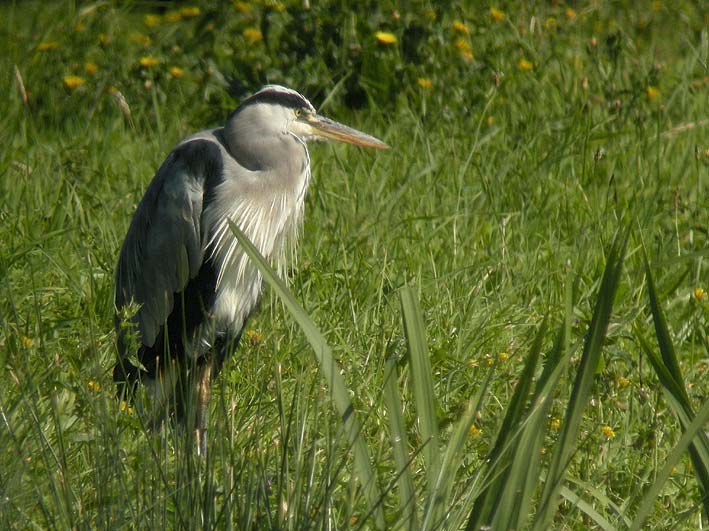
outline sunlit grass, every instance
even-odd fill
[[[85,5],[60,2],[0,6],[3,119],[0,129],[0,360],[5,374],[0,393],[0,528],[341,528],[446,529],[482,525],[563,529],[618,528],[697,529],[707,525],[706,424],[709,371],[709,244],[706,8],[690,2],[598,5],[471,4],[400,10],[385,6],[359,14],[343,3],[221,2],[207,2],[159,12],[99,2]],[[242,97],[268,80],[298,88],[327,114],[375,134],[393,147],[389,153],[370,153],[343,146],[312,146],[313,175],[297,262],[289,272],[289,296],[268,286],[261,310],[216,384],[207,460],[196,459],[185,434],[170,429],[151,435],[137,409],[113,399],[113,272],[122,237],[147,182],[174,144],[192,131],[218,126]],[[343,426],[341,414],[351,401],[354,415]],[[280,301],[293,296],[303,311]]]

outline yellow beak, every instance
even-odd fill
[[[315,136],[340,142],[348,143],[354,145],[379,149],[390,149],[387,144],[372,136],[340,123],[320,115],[305,115],[303,120],[311,129],[311,133]]]

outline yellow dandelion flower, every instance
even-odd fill
[[[168,73],[174,78],[181,78],[184,74],[184,73],[183,69],[177,66],[172,66],[168,68]]]
[[[264,340],[264,335],[260,331],[254,330],[249,330],[246,332],[246,336],[250,344],[254,346],[261,344]]]
[[[33,346],[34,346],[34,341],[32,338],[25,336],[21,336],[20,338],[20,342],[24,348],[29,348]]]
[[[147,14],[143,17],[143,21],[146,26],[150,27],[154,27],[159,25],[161,21],[161,17],[159,15],[153,14]]]
[[[84,71],[88,74],[92,75],[96,73],[98,71],[98,67],[95,63],[91,62],[86,62],[84,65]]]
[[[134,43],[139,44],[143,46],[150,46],[151,42],[152,42],[150,37],[141,33],[137,32],[133,32],[129,34],[129,40]]]
[[[240,1],[234,1],[233,3],[233,7],[239,12],[244,14],[252,12],[251,11],[251,7],[248,3]]]
[[[565,16],[570,20],[574,20],[577,16],[577,14],[575,10],[569,7],[565,11]]]
[[[606,425],[601,428],[602,435],[609,440],[614,438],[616,435],[612,427]]]
[[[393,33],[381,31],[377,31],[375,34],[375,38],[380,44],[389,45],[397,43],[397,38]]]
[[[482,429],[474,425],[472,425],[469,430],[470,435],[473,436],[478,436],[482,434]]]
[[[57,49],[59,47],[59,43],[55,41],[48,41],[46,42],[41,42],[38,46],[38,50],[43,52]]]
[[[68,88],[73,90],[85,85],[85,81],[82,77],[74,75],[66,75],[63,79],[64,85]]]
[[[94,380],[89,380],[89,381],[87,385],[89,392],[96,393],[100,392],[100,383]]]
[[[530,71],[534,69],[534,67],[533,63],[528,60],[524,58],[522,58],[518,61],[517,65],[520,70],[526,71]]]
[[[696,287],[695,289],[694,287],[693,293],[694,297],[699,301],[703,300],[706,296],[706,293],[704,289],[700,287]]]
[[[501,10],[495,7],[491,7],[490,10],[490,14],[493,19],[498,22],[503,21],[506,17],[505,13]]]
[[[468,26],[464,23],[460,21],[457,20],[452,23],[452,28],[455,32],[467,35],[468,34],[470,33]]]
[[[561,427],[561,420],[557,418],[552,418],[549,424],[550,428],[554,431],[559,431]]]
[[[243,35],[249,42],[253,44],[262,40],[263,38],[262,32],[257,28],[253,27],[249,27],[243,31]]]
[[[630,386],[631,382],[628,378],[621,376],[617,378],[617,383],[619,387],[624,388]]]
[[[459,38],[454,41],[454,46],[459,52],[461,56],[467,60],[472,60],[473,58],[472,48],[468,40],[463,38]]]
[[[646,90],[647,96],[650,101],[652,101],[656,99],[660,96],[660,90],[653,86],[648,86]]]
[[[428,89],[432,88],[432,81],[428,78],[419,78],[415,81],[419,87],[423,89]]]
[[[485,364],[489,367],[495,364],[492,356],[490,354],[486,354],[484,357]]]
[[[159,61],[156,57],[152,56],[144,56],[139,59],[139,63],[141,67],[149,68],[153,67],[160,63],[159,62]]]
[[[181,20],[182,16],[179,11],[169,11],[164,14],[164,20],[168,22],[176,22]]]
[[[200,8],[195,6],[186,6],[179,9],[179,14],[182,19],[187,19],[197,17],[201,12]]]
[[[504,362],[508,360],[509,358],[509,354],[505,352],[502,352],[498,354],[498,359],[500,362]]]

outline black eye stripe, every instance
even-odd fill
[[[263,103],[280,105],[288,108],[299,109],[306,108],[314,110],[309,102],[303,97],[296,93],[284,92],[277,89],[266,89],[257,93],[243,101],[241,105],[242,108],[246,106],[258,103]]]

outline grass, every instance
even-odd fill
[[[512,529],[703,529],[709,524],[707,437],[709,362],[709,205],[708,82],[709,13],[703,3],[454,4],[408,7],[377,3],[365,12],[334,0],[316,3],[204,2],[198,10],[141,3],[5,3],[0,8],[3,115],[0,132],[0,361],[5,372],[0,393],[0,528],[120,528],[149,527],[285,529]],[[303,236],[285,288],[269,280],[261,310],[215,385],[208,458],[200,460],[178,430],[149,434],[141,416],[113,398],[113,269],[131,215],[150,177],[174,144],[190,132],[218,125],[243,96],[268,81],[296,87],[330,116],[374,134],[393,146],[387,154],[316,144]]]

